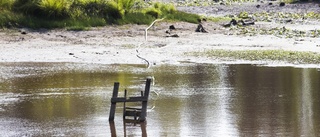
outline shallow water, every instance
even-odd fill
[[[0,134],[5,137],[26,136],[111,136],[111,129],[115,128],[115,136],[240,136],[318,136],[320,132],[320,79],[319,69],[307,68],[279,67],[268,67],[264,66],[239,64],[235,65],[221,64],[207,64],[165,65],[155,66],[145,70],[145,65],[106,65],[59,63],[0,63]],[[120,91],[119,96],[123,96],[124,89],[129,90],[129,96],[139,95],[144,88],[145,80],[149,76],[155,77],[149,98],[147,122],[143,124],[122,123],[122,104],[117,105],[117,109],[114,125],[108,123],[110,103],[114,82],[120,82]]]

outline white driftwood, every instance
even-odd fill
[[[145,43],[141,43],[141,44],[140,43],[136,49],[137,55],[136,56],[141,59],[145,61],[147,64],[147,68],[151,67],[150,66],[150,62],[146,59],[140,56],[139,50],[141,45],[143,44]],[[157,19],[150,24],[145,30],[145,39],[147,42],[147,33],[148,29],[152,27],[156,22],[161,21],[165,18],[161,18],[163,19]]]
[[[152,27],[156,22],[161,21],[165,18],[161,18],[163,19],[157,19],[150,24],[150,26],[145,29],[145,39],[147,42],[147,33],[148,29]]]
[[[142,45],[145,43],[141,43],[141,45],[140,43],[136,49],[137,54],[136,55],[137,57],[143,60],[147,63],[147,69],[149,69],[151,65],[149,61],[146,59],[140,56],[139,50],[141,46]],[[156,22],[161,21],[165,18],[161,18],[163,19],[157,19],[150,24],[145,30],[145,40],[147,43],[148,38],[147,40],[147,33],[148,29],[152,27]],[[153,77],[155,76],[152,76],[152,81],[154,86],[154,84],[155,78]],[[159,93],[155,92],[157,91],[152,90],[158,97]],[[154,109],[155,105],[151,108],[151,110]]]

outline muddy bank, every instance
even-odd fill
[[[210,63],[225,62],[236,62],[239,60],[222,60],[218,58],[197,57],[184,54],[195,51],[200,52],[215,49],[242,50],[260,50],[271,49],[320,52],[320,41],[318,37],[302,36],[304,37],[288,37],[269,34],[257,34],[251,35],[239,33],[239,29],[230,28],[226,28],[222,26],[225,22],[207,22],[202,23],[209,33],[199,33],[194,31],[198,24],[194,24],[182,22],[159,22],[148,31],[148,41],[145,40],[145,35],[144,30],[148,25],[134,25],[112,26],[93,28],[88,31],[45,30],[39,30],[35,31],[26,29],[14,30],[1,30],[0,35],[0,48],[1,52],[0,57],[0,62],[71,62],[88,63],[111,64],[145,64],[146,62],[138,56],[148,60],[150,64],[172,64],[184,62]],[[320,25],[319,20],[314,19],[306,22],[292,22],[288,23],[256,21],[254,25],[249,27],[259,30],[263,29],[284,28],[292,30],[298,30],[307,31],[320,29]],[[228,14],[235,14],[242,10],[241,7],[235,8],[220,5],[220,7],[189,7],[184,9],[180,7],[177,9],[192,12],[200,13],[203,11],[213,16]],[[306,12],[313,8],[316,12],[320,8],[315,8],[315,4],[306,4],[302,6],[292,5],[285,8],[294,11]],[[264,7],[258,8],[254,7],[256,4],[247,5],[243,4],[246,9],[257,12]],[[171,24],[177,28],[169,34],[166,32]],[[215,13],[211,13],[213,8],[222,8]],[[167,37],[174,34],[180,37]],[[264,63],[267,61],[259,61]],[[296,7],[297,9],[291,8]]]

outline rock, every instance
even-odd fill
[[[195,32],[199,32],[208,33],[204,28],[202,24],[200,23],[195,31]]]
[[[256,23],[254,21],[250,20],[245,20],[247,21],[241,20],[238,21],[244,26],[254,25]]]
[[[289,19],[284,21],[287,23],[289,23],[293,21],[292,19]]]
[[[227,24],[223,25],[224,27],[228,27],[233,26],[238,24],[236,20],[234,19],[233,19]]]
[[[74,53],[69,53],[69,55],[74,55]]]
[[[281,7],[285,6],[285,4],[286,3],[282,2],[278,5]]]
[[[233,18],[230,22],[231,25],[237,25],[238,24],[236,20],[234,19]]]
[[[273,5],[273,3],[268,3],[268,5]]]
[[[21,37],[17,40],[20,41],[24,41],[26,39],[22,37]]]
[[[169,28],[169,30],[175,30],[176,29],[174,25],[170,25]]]
[[[174,35],[170,35],[166,37],[176,37],[176,38],[180,36],[177,34],[172,34]]]
[[[60,35],[56,35],[56,37],[66,38],[66,36]]]
[[[256,8],[260,8],[260,5],[256,5]]]
[[[19,32],[24,35],[27,34],[26,30],[22,29],[20,29]]]
[[[164,33],[170,34],[172,33],[170,32],[176,29],[174,25],[170,25],[169,28],[169,30],[165,30],[167,31]]]

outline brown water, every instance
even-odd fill
[[[113,125],[108,122],[111,94],[114,82],[120,82],[120,96],[124,96],[122,90],[128,89],[130,96],[140,94],[140,90],[144,89],[145,78],[152,75],[155,79],[151,89],[148,107],[147,123],[140,125],[136,125],[128,123],[124,124],[122,118],[122,105],[118,104],[114,126],[116,136],[140,136],[144,135],[151,136],[233,136],[306,136],[311,137],[320,135],[320,76],[319,69],[309,68],[277,67],[269,67],[256,65],[196,64],[173,66],[168,65],[156,66],[146,70],[143,65],[139,66],[129,65],[105,65],[58,63],[1,63],[0,68],[0,135],[6,137],[34,136],[38,137],[55,136],[78,136],[82,137],[93,136],[110,136]]]

